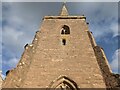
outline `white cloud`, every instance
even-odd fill
[[[2,36],[1,45],[3,42],[2,50],[3,48],[4,54],[2,55],[5,55],[2,59],[1,57],[2,62],[0,62],[0,65],[2,65],[2,64],[6,66],[6,67],[10,67],[11,68],[15,67],[19,60],[24,49],[24,45],[27,43],[31,43],[32,40],[34,36],[35,32],[39,26],[36,21],[37,20],[39,19],[34,19],[34,15],[36,17],[33,13],[33,15],[31,15],[28,7],[26,11],[25,9],[27,8],[24,9],[25,6],[23,4],[23,7],[21,6],[22,4],[19,5],[17,2],[16,4],[10,3],[4,3],[3,6],[5,9],[3,12],[4,16],[3,14],[3,21],[5,21],[5,24],[3,25]],[[6,56],[7,54],[7,57],[11,57],[10,58],[6,58]],[[38,16],[40,14],[36,14],[38,18]],[[1,68],[3,66],[0,66],[0,70]]]
[[[77,8],[73,10],[76,11],[74,10],[78,10],[75,12],[79,12],[85,15],[87,19],[87,22],[89,22],[90,31],[92,31],[94,36],[95,36],[96,40],[99,40],[107,35],[111,33],[113,34],[113,37],[118,35],[118,3],[104,3],[100,2],[102,3],[76,3],[76,5],[74,5],[74,8]],[[112,14],[111,12],[112,10]]]
[[[15,29],[11,27],[5,26],[3,29],[3,36],[2,34],[3,42],[3,46],[4,44],[3,49],[5,47],[7,49],[11,51],[16,54],[15,52],[19,53],[19,51],[20,53],[23,48],[23,44],[24,40],[23,43],[21,39],[20,41],[21,36],[22,38],[23,32],[15,30]],[[20,50],[20,48],[21,48],[21,49]]]
[[[100,24],[100,26],[98,25],[92,24],[96,26],[91,26],[92,28],[91,29],[93,30],[90,30],[94,33],[93,34],[97,41],[98,41],[105,37],[106,35],[113,34],[113,37],[117,37],[115,36],[120,35],[120,33],[118,33],[118,25],[117,21],[114,21],[112,22],[112,19],[111,21],[112,23],[109,23],[109,25],[103,25],[102,28]]]
[[[2,79],[4,80],[6,76],[2,74],[1,75]]]
[[[120,70],[120,60],[119,62],[120,54],[120,49],[117,49],[114,53],[112,57],[112,63],[111,61],[110,65],[112,69],[115,73],[118,73],[118,70]],[[119,73],[120,73],[120,72],[119,71]]]
[[[112,23],[110,27],[110,29],[113,33],[113,37],[117,36],[118,34],[119,36],[118,29],[118,23],[116,22],[117,23]]]
[[[15,3],[17,4],[9,3],[5,3],[4,2],[3,7],[8,8],[8,10],[4,10],[3,12],[4,16],[3,17],[3,21],[7,22],[8,23],[3,26],[2,36],[3,48],[7,50],[8,51],[9,51],[13,54],[15,54],[12,56],[16,56],[20,58],[20,55],[23,51],[23,46],[27,43],[31,43],[32,39],[33,39],[34,35],[37,30],[39,26],[34,18],[35,15],[34,14],[32,15],[28,14],[30,13],[29,9],[25,10],[24,7],[25,7],[24,4],[22,8],[22,4]],[[23,12],[28,11],[25,13]]]
[[[8,66],[12,68],[16,67],[16,63],[17,64],[19,59],[17,58],[12,58],[8,60],[3,60],[2,62],[3,64]]]

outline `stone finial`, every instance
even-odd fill
[[[60,15],[61,16],[68,16],[68,11],[64,2],[63,5]]]

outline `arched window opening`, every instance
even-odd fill
[[[65,24],[62,28],[61,34],[70,34],[70,30],[68,26],[66,25]]]
[[[66,45],[66,39],[62,39],[62,44],[65,45]]]
[[[53,82],[50,83],[49,87],[52,88],[51,90],[53,90],[54,87],[54,90],[60,89],[59,90],[79,90],[78,86],[77,85],[75,82],[69,78],[65,76],[62,76],[60,77]],[[49,90],[50,90],[50,89]]]

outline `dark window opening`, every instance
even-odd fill
[[[62,28],[61,34],[70,34],[70,30],[68,26],[66,25],[65,24]]]
[[[63,39],[62,40],[63,45],[66,45],[66,41],[67,40]]]
[[[63,30],[62,29],[61,34],[65,34],[65,31]]]

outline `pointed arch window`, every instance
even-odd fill
[[[62,76],[58,78],[58,79],[51,83],[49,87],[53,89],[54,88],[56,90],[59,88],[61,90],[65,90],[63,89],[67,90],[65,89],[72,90],[79,90],[78,86],[77,85],[74,81],[69,78],[65,76]]]
[[[66,25],[65,24],[62,28],[61,34],[70,34],[70,28]]]

